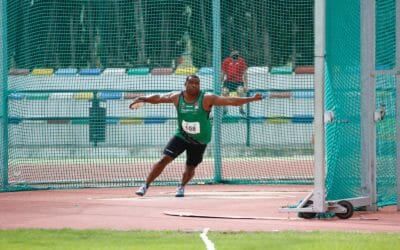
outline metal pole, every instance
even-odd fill
[[[375,0],[364,0],[360,2],[361,49],[361,70],[360,74],[361,100],[361,110],[360,114],[361,118],[361,155],[362,195],[367,196],[371,198],[371,204],[367,206],[367,209],[371,211],[376,211],[377,207],[376,206],[376,127],[374,118],[376,98],[375,87],[375,75],[374,77],[375,68]]]
[[[325,0],[317,0],[315,3],[314,32],[315,36],[314,41],[314,65],[315,69],[314,80],[315,97],[314,102],[314,136],[315,140],[314,153],[314,168],[315,170],[313,199],[315,212],[326,212],[325,195],[325,143],[324,112],[324,78],[325,56],[325,31],[326,27],[325,22],[326,18],[325,11]]]
[[[7,2],[8,1],[4,0],[0,2],[0,7],[2,11],[2,16],[0,19],[0,25],[1,29],[0,38],[0,47],[2,48],[0,56],[1,59],[0,62],[1,67],[0,67],[2,79],[2,109],[3,141],[2,150],[3,168],[2,175],[0,179],[2,180],[0,188],[4,190],[8,188],[8,126],[8,67],[7,44]]]
[[[220,83],[221,79],[221,36],[220,13],[220,0],[213,0],[213,57],[213,86],[214,94],[220,95],[221,91]],[[213,137],[214,145],[214,182],[221,182],[221,168],[222,164],[221,153],[221,134],[222,112],[222,107],[214,107],[214,118],[213,122],[214,138]]]
[[[250,146],[251,138],[251,131],[250,114],[250,103],[246,104],[246,116],[247,114],[246,121],[246,146],[248,147]],[[249,92],[247,92],[246,95],[246,97],[249,97]]]

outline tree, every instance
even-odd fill
[[[144,16],[144,11],[142,6],[142,0],[138,0],[134,1],[134,18],[136,26],[136,35],[137,55],[137,62],[140,64],[144,65],[146,62],[146,58],[147,58],[146,54],[145,37],[146,31],[145,33]]]

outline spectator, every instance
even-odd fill
[[[228,96],[229,92],[236,91],[239,97],[245,96],[248,89],[247,70],[247,66],[245,60],[240,56],[239,51],[233,50],[230,54],[230,56],[225,59],[222,64],[222,79],[223,85],[222,92],[223,96]],[[245,112],[242,106],[240,106],[239,111],[241,115],[245,115]],[[227,110],[225,106],[224,110],[224,114],[226,114]]]

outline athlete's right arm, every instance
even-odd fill
[[[142,103],[160,104],[161,103],[176,103],[178,99],[179,95],[179,92],[172,92],[165,94],[161,95],[157,94],[154,95],[142,96],[135,98],[133,102],[131,103],[130,108],[134,108],[135,106],[135,104]]]

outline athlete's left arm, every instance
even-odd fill
[[[135,98],[133,102],[131,103],[129,107],[132,109],[135,108],[135,105],[141,103],[149,103],[153,104],[168,103],[173,103],[176,105],[177,102],[179,97],[179,92],[173,92],[165,94],[161,95],[157,94],[154,95],[142,96]]]
[[[229,97],[219,96],[212,94],[208,94],[204,96],[203,103],[204,107],[207,111],[211,110],[212,106],[240,106],[254,101],[258,101],[262,99],[262,95],[258,93],[251,97]]]

